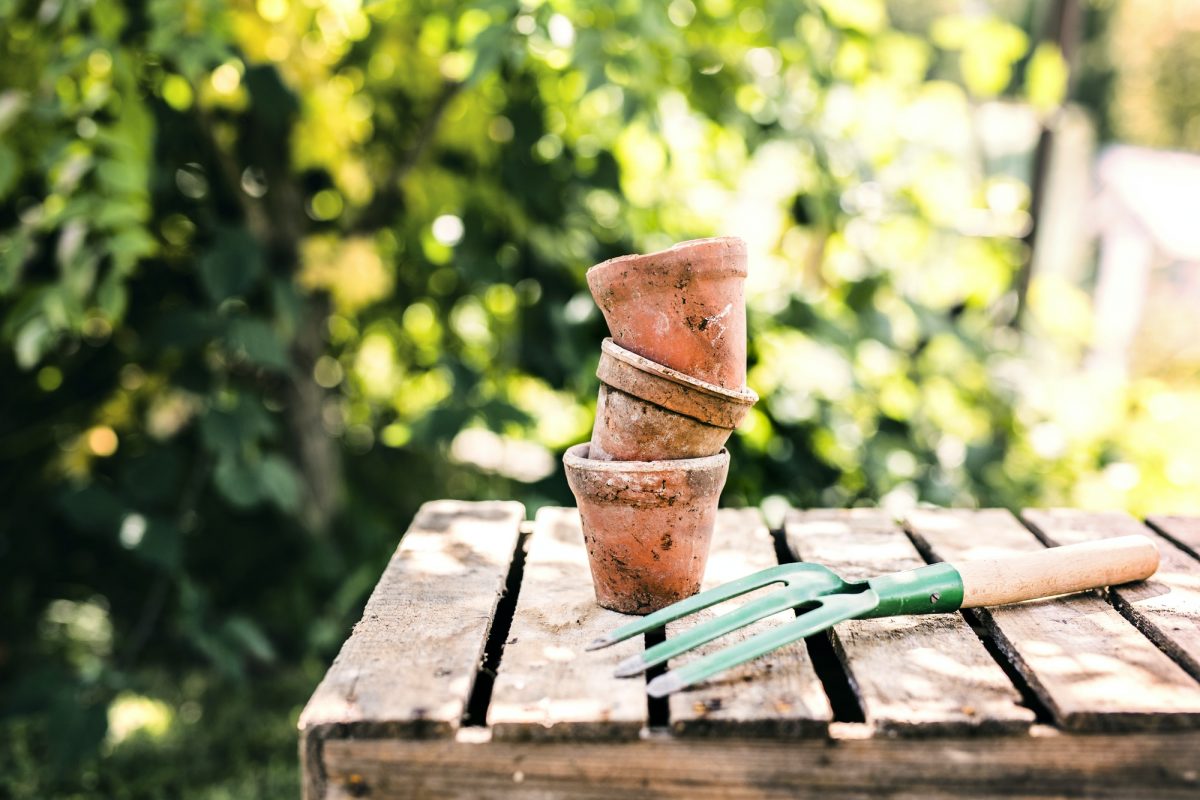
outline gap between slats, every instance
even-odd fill
[[[670,731],[670,707],[669,697],[653,697],[647,693],[647,725],[650,730],[657,731]],[[644,636],[644,645],[646,649],[666,641],[666,631],[664,626],[647,632]],[[648,682],[668,671],[669,664],[661,664],[646,670],[644,681]]]
[[[1053,715],[1017,668],[1013,660],[1005,654],[1004,648],[994,635],[987,631],[974,612],[968,609],[962,609],[956,613],[960,614],[987,651],[1019,693],[1023,705],[1034,713],[1036,722],[1040,724],[1054,725]],[[940,563],[918,535],[916,536],[906,520],[902,519],[897,523],[927,564]]]
[[[1157,649],[1177,664],[1194,679],[1200,681],[1200,674],[1196,673],[1194,664],[1189,662],[1179,649],[1169,646],[1152,627],[1148,629],[1143,619],[1139,618],[1137,610],[1114,593],[1106,587],[1090,591],[1099,597],[1111,606],[1131,625]],[[1031,523],[1023,514],[1016,514],[1017,520],[1043,544],[1048,547],[1060,546],[1053,539],[1036,525]],[[1188,556],[1195,556],[1186,546],[1182,546],[1158,527],[1145,520],[1137,520],[1146,530],[1147,535],[1153,540],[1153,533],[1161,534],[1168,543],[1175,545]]]
[[[506,579],[504,593],[498,603],[489,629],[484,652],[484,659],[477,671],[462,719],[462,727],[484,727],[496,678],[514,617],[524,571],[528,541],[533,529],[533,521],[522,521],[514,553]]]
[[[534,520],[521,521],[518,540],[505,585],[504,594],[498,603],[487,637],[483,661],[477,671],[462,720],[462,727],[486,728],[489,707],[516,609],[523,578],[529,540],[534,528]],[[670,730],[669,699],[647,696],[647,726],[653,730]],[[666,640],[665,629],[659,628],[645,634],[645,647],[647,648]],[[647,683],[667,670],[666,664],[649,669],[644,678]]]
[[[865,716],[852,685],[849,674],[834,651],[830,635],[827,631],[807,638],[805,642],[812,663],[830,704],[834,722],[865,722]],[[774,543],[777,561],[781,564],[792,563],[798,560],[791,554],[784,529],[772,529],[771,533]],[[801,611],[795,610],[797,617]]]
[[[1169,515],[1152,515],[1143,521],[1148,526],[1170,541],[1187,554],[1200,561],[1200,543],[1195,536],[1186,534],[1186,530],[1176,528],[1177,523],[1189,527],[1196,524],[1195,518],[1187,517],[1180,518]]]

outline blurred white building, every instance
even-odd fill
[[[1200,155],[1116,145],[1103,151],[1097,162],[1096,232],[1099,244],[1095,297],[1094,348],[1089,362],[1095,366],[1149,372],[1169,370],[1173,364],[1200,364]]]

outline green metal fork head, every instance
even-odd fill
[[[616,674],[621,677],[634,675],[732,631],[779,612],[817,602],[825,596],[855,594],[866,585],[849,583],[828,568],[811,563],[789,563],[766,569],[688,598],[632,622],[591,643],[588,649],[604,647],[661,627],[668,623],[731,599],[762,589],[775,586],[779,587],[762,596],[749,601],[733,611],[698,624],[669,640],[631,657],[621,664]]]
[[[649,631],[722,602],[771,586],[781,587],[746,602],[733,611],[699,623],[685,631],[624,660],[614,673],[619,677],[633,676],[726,634],[783,611],[796,608],[801,611],[794,621],[775,627],[652,679],[646,689],[652,696],[662,696],[750,660],[789,643],[821,631],[847,619],[954,610],[961,604],[961,581],[953,568],[944,563],[856,582],[846,581],[824,566],[801,562],[771,567],[684,600],[630,623],[591,643],[588,650],[601,648]]]

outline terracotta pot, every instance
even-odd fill
[[[602,380],[591,442],[591,458],[601,460],[646,461],[695,458],[717,454],[757,399],[753,390],[734,391],[698,380],[644,358],[607,339],[603,342],[601,360],[596,374]]]
[[[732,431],[693,419],[602,384],[600,388],[591,442],[590,457],[597,460],[614,461],[649,461],[693,458],[713,455],[721,450]]]
[[[704,458],[652,462],[602,461],[589,458],[589,444],[580,444],[569,449],[563,458],[569,484],[579,507],[597,601],[603,607],[630,614],[646,614],[698,592],[705,568],[720,495],[728,473],[729,457],[727,450]]]
[[[688,241],[656,253],[617,257],[594,266],[586,273],[589,287],[604,316],[616,343],[655,362],[725,388],[742,389],[746,375],[746,333],[744,283],[747,274],[745,242],[735,236]]]

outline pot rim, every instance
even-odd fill
[[[606,337],[602,343],[601,352],[638,370],[667,380],[671,382],[710,396],[722,401],[744,406],[748,408],[756,404],[759,398],[756,392],[747,386],[739,390],[731,389],[700,379],[651,360],[617,344],[612,337]],[[617,389],[631,393],[628,389],[616,385]]]
[[[590,279],[599,278],[598,274],[613,266],[642,266],[642,262],[656,261],[670,257],[675,261],[680,260],[680,253],[690,250],[699,251],[692,255],[693,262],[716,261],[726,262],[729,255],[742,256],[741,264],[730,264],[726,271],[731,274],[745,277],[748,273],[744,259],[747,251],[746,241],[736,236],[719,236],[690,240],[677,243],[668,248],[648,253],[637,253],[618,256],[599,263],[589,268],[585,275]],[[703,249],[717,243],[727,244],[728,248],[724,253],[704,253]],[[711,270],[719,274],[721,270]]]
[[[567,449],[563,456],[563,463],[567,468],[587,472],[614,473],[648,473],[668,471],[683,472],[718,470],[724,469],[728,465],[730,458],[728,450],[724,447],[717,454],[702,457],[670,460],[642,461],[607,461],[589,458],[585,454],[589,452],[590,442],[583,442]]]

